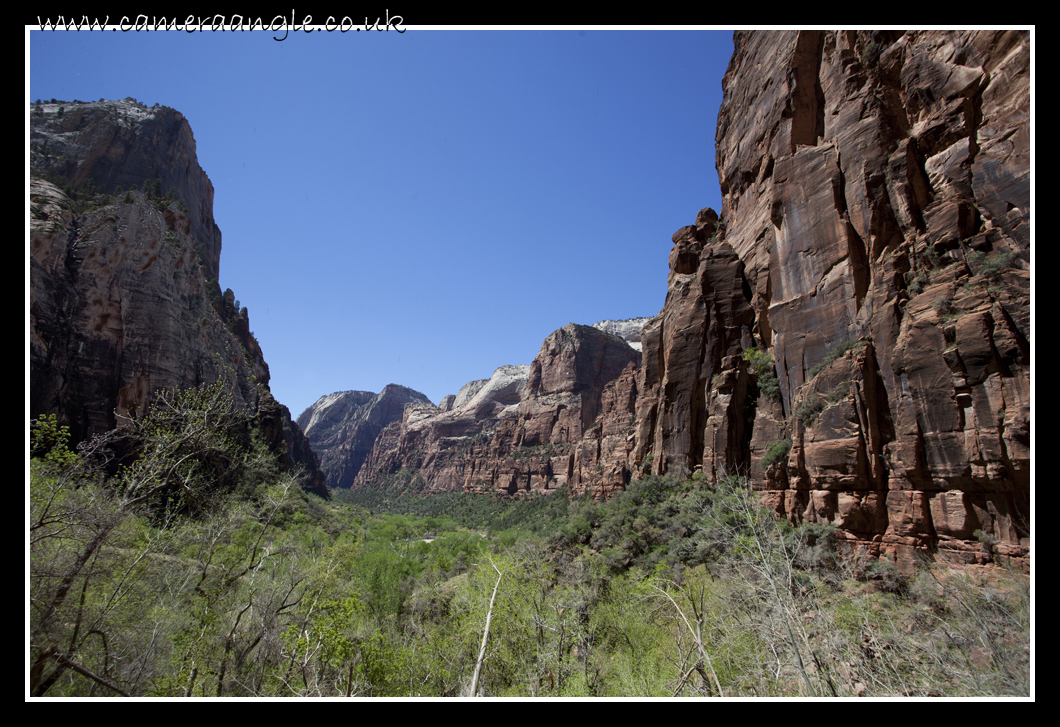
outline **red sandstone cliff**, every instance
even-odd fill
[[[354,482],[355,487],[371,486],[382,478],[404,469],[419,472],[426,490],[509,494],[551,491],[568,483],[575,492],[593,491],[599,496],[628,483],[631,475],[626,464],[631,447],[635,394],[635,373],[640,354],[623,339],[593,327],[569,324],[547,337],[532,365],[501,367],[490,379],[470,383],[443,408],[417,404],[406,405],[403,420],[384,429]]]
[[[654,472],[749,472],[774,508],[795,521],[834,523],[851,543],[908,562],[919,549],[937,548],[968,561],[992,557],[973,536],[995,541],[994,554],[1026,564],[1029,551],[1030,337],[1029,34],[1015,31],[752,32],[737,32],[718,121],[717,162],[723,196],[723,232],[712,239],[708,212],[675,235],[667,303],[646,329],[635,464]],[[763,395],[758,386],[772,373],[751,368],[740,352],[756,346],[774,357],[778,396]],[[773,446],[788,439],[791,451],[766,468],[761,461]]]

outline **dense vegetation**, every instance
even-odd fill
[[[837,557],[836,533],[820,526],[793,528],[764,512],[745,482],[647,478],[602,504],[558,495],[516,502],[482,496],[399,494],[400,477],[385,498],[339,492],[331,503],[302,493],[295,477],[280,472],[251,433],[234,436],[245,424],[219,386],[185,393],[163,392],[149,412],[120,431],[68,450],[65,430],[46,417],[31,426],[29,690],[37,696],[512,696],[844,696],[1025,695],[1029,693],[1029,582],[1022,576],[925,564],[916,575],[902,575],[892,564]]]

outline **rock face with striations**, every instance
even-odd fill
[[[347,488],[351,486],[382,429],[393,422],[400,421],[406,404],[430,404],[429,398],[419,392],[391,383],[378,394],[360,391],[338,392],[322,397],[298,417],[297,422],[320,459],[320,465],[327,478],[326,485],[333,488]]]
[[[920,550],[936,549],[965,562],[999,559],[1027,566],[1029,556],[1030,434],[1030,338],[1029,36],[1019,31],[736,32],[719,116],[716,157],[723,196],[723,226],[713,234],[709,210],[675,235],[665,310],[645,328],[643,375],[634,461],[643,471],[748,471],[776,512],[798,522],[832,523],[851,546],[909,565]],[[773,356],[750,365],[740,353],[752,347]]]
[[[469,465],[481,452],[483,445],[488,443],[499,420],[515,411],[526,383],[530,367],[524,365],[499,367],[490,378],[467,382],[458,393],[443,398],[444,408],[428,403],[406,406],[401,422],[395,422],[384,429],[354,483],[355,488],[374,486],[402,470],[417,471],[426,490],[440,492],[462,490]]]
[[[231,290],[222,294],[217,282],[221,237],[212,215],[213,187],[196,160],[192,130],[179,112],[163,107],[151,109],[129,100],[81,104],[42,104],[31,106],[30,365],[30,416],[55,412],[77,440],[114,428],[119,418],[142,410],[157,389],[194,386],[225,379],[238,404],[252,414],[266,440],[288,468],[305,471],[304,487],[327,496],[315,456],[286,409],[268,393],[269,370],[250,328],[247,308],[240,309]]]
[[[641,355],[624,340],[597,327],[570,324],[549,335],[531,366],[503,366],[489,379],[470,382],[454,397],[443,400],[444,408],[424,405],[406,407],[403,419],[384,430],[355,482],[356,487],[370,486],[403,469],[419,472],[426,490],[510,494],[550,491],[568,483],[576,491],[594,491],[600,496],[629,482],[631,472],[625,467],[632,444],[636,368]]]
[[[643,361],[637,415],[637,443],[635,457],[645,471],[689,475],[697,467],[714,477],[740,470],[746,463],[746,441],[752,425],[746,414],[747,379],[740,354],[752,343],[751,333],[754,323],[742,262],[729,244],[718,241],[718,217],[711,209],[700,211],[696,225],[683,227],[674,234],[667,298],[662,312],[643,327]]]

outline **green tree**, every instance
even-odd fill
[[[261,465],[264,454],[241,447],[232,433],[247,421],[220,383],[194,390],[158,392],[148,412],[123,420],[119,429],[82,443],[76,455],[68,450],[65,430],[55,424],[54,418],[41,418],[32,426],[31,451],[40,455],[31,463],[30,530],[30,691],[35,697],[46,693],[71,670],[112,693],[124,694],[142,685],[143,671],[129,665],[137,658],[127,651],[120,656],[114,649],[116,629],[106,625],[136,596],[138,584],[157,545],[157,533],[170,529],[179,513],[202,516],[214,510],[225,489]],[[136,452],[133,463],[119,466],[115,450]],[[244,573],[255,566],[253,556],[246,561]]]

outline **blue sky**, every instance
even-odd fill
[[[215,218],[224,238],[219,282],[249,308],[251,325],[272,371],[271,389],[295,416],[322,395],[347,388],[375,391],[392,382],[418,389],[434,401],[504,364],[529,364],[547,335],[564,324],[656,315],[664,303],[671,234],[707,206],[721,211],[713,145],[723,74],[732,52],[732,31],[424,30],[410,27],[404,32],[291,34],[281,43],[269,32],[29,32],[26,104],[36,99],[91,100],[133,97],[150,106],[157,102],[183,112],[195,135],[199,162],[215,186]]]

